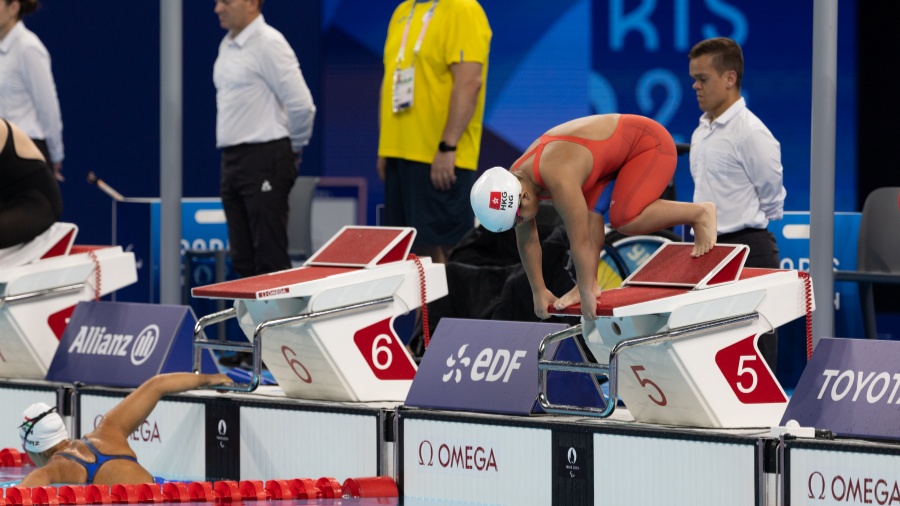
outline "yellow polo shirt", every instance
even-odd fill
[[[492,32],[483,9],[476,0],[440,0],[427,27],[418,56],[413,60],[414,47],[423,25],[423,18],[432,6],[432,1],[416,2],[414,11],[412,7],[415,0],[406,0],[397,7],[390,21],[383,54],[385,71],[382,86],[380,118],[379,156],[405,159],[429,164],[433,162],[448,117],[453,80],[451,65],[460,62],[477,62],[482,64],[482,84],[473,116],[457,145],[456,167],[476,170],[479,156],[487,79],[489,49]],[[401,69],[413,64],[415,69],[413,107],[398,113],[392,112],[392,83],[402,38],[411,9],[414,17],[410,23]]]

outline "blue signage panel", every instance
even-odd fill
[[[137,279],[135,283],[117,290],[113,295],[114,300],[134,302],[158,302],[158,287],[152,284],[151,275],[152,267],[150,226],[151,220],[151,209],[148,199],[128,200],[124,202],[113,203],[113,243],[134,254],[137,274]]]
[[[768,229],[775,235],[779,251],[781,268],[809,271],[809,212],[786,212],[782,220],[770,222]],[[799,318],[779,328],[778,378],[785,389],[791,389],[796,385],[806,364],[806,318]],[[857,283],[838,282],[834,284],[834,315],[835,337],[864,337],[861,308],[860,308]],[[857,265],[857,243],[861,213],[836,213],[834,224],[835,239],[833,263],[836,269],[855,270]],[[817,310],[829,310],[833,308],[817,308]],[[820,287],[813,285],[814,290]]]
[[[137,387],[155,374],[171,372],[187,372],[192,370],[193,331],[196,319],[190,308],[183,306],[101,302],[82,302],[77,305],[66,328],[47,374],[46,380],[70,383],[79,382],[91,385],[129,387]],[[218,372],[211,355],[207,353],[203,355],[202,370],[210,373]]]
[[[750,110],[764,122],[781,145],[784,181],[787,192],[786,209],[809,209],[810,131],[813,47],[813,2],[702,0],[682,0],[667,2],[648,0],[601,0],[591,2],[591,33],[592,43],[589,100],[594,113],[631,113],[653,118],[669,130],[677,142],[689,143],[701,115],[689,70],[688,52],[697,42],[710,37],[730,37],[741,45],[745,63],[741,92]],[[837,44],[838,55],[836,97],[837,116],[836,173],[835,209],[853,212],[856,208],[856,67],[855,2],[841,2],[839,7],[840,33]],[[684,155],[675,176],[679,201],[692,201],[694,184]],[[555,57],[566,58],[565,53],[554,53]]]
[[[782,220],[770,222],[768,229],[775,235],[779,251],[781,268],[809,271],[809,229],[810,219],[809,212],[787,212]],[[865,337],[862,322],[862,317],[857,284],[848,282],[836,282],[835,287],[834,309],[835,313],[835,335],[839,337]],[[833,264],[835,269],[844,270],[857,270],[857,246],[861,217],[861,213],[836,213],[834,223],[834,251]]]
[[[566,328],[565,324],[515,322],[442,318],[419,367],[404,405],[415,407],[529,415],[537,395],[538,381],[537,354],[541,340],[547,335]]]
[[[781,425],[793,420],[804,426],[830,430],[840,436],[895,439],[900,439],[900,426],[897,422],[900,417],[900,376],[897,365],[900,361],[900,342],[857,339],[822,338],[819,342],[799,381],[785,412]]]
[[[138,273],[138,282],[116,292],[116,300],[130,302],[159,302],[161,212],[159,199],[129,199],[115,204],[113,237],[114,243],[135,254]],[[228,246],[227,226],[219,199],[215,198],[182,199],[181,251],[190,250],[210,251],[215,250],[226,250]],[[198,259],[192,266],[192,271],[186,275],[190,287],[215,283],[215,266],[212,259]]]

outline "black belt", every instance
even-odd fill
[[[766,234],[770,232],[764,228],[761,229],[757,228],[745,228],[745,229],[718,235],[717,242],[728,243],[732,240],[754,235],[757,234]]]
[[[244,151],[250,149],[264,147],[281,143],[290,143],[290,139],[286,137],[278,139],[270,141],[255,143],[244,143],[222,148],[223,153],[235,153]]]

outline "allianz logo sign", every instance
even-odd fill
[[[453,381],[459,383],[466,375],[472,382],[495,382],[502,379],[504,383],[510,379],[510,375],[521,367],[521,360],[527,356],[527,350],[515,350],[484,348],[472,359],[467,354],[468,343],[461,346],[455,355],[451,354],[446,361],[448,372],[442,376],[443,382]]]
[[[130,357],[131,362],[136,366],[143,364],[152,355],[159,340],[160,331],[158,325],[150,324],[141,331],[136,337],[131,334],[113,333],[107,332],[107,327],[87,326],[82,326],[68,350],[68,354],[122,357]]]

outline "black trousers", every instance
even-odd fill
[[[738,231],[719,235],[717,239],[718,243],[727,244],[743,244],[749,246],[749,254],[744,267],[769,268],[776,269],[780,267],[779,253],[775,237],[769,230],[748,228]],[[777,329],[771,333],[760,336],[759,341],[760,351],[772,371],[776,371],[778,344]]]
[[[297,168],[289,139],[285,138],[264,143],[239,145],[225,148],[222,154],[221,177],[221,197],[228,228],[232,267],[237,274],[243,277],[289,269],[291,264],[288,252],[288,238],[287,234],[289,195],[297,176]]]

